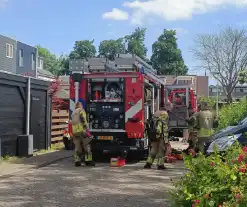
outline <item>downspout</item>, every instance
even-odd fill
[[[27,94],[26,97],[26,135],[29,135],[30,133],[30,104],[31,106],[30,102],[31,86],[30,88],[31,84],[31,78],[29,77],[27,77],[27,81],[26,94]]]
[[[38,73],[37,75],[38,71],[38,68],[37,70],[38,66],[38,48],[36,47],[35,46],[36,50],[36,56],[35,60],[36,58],[35,69],[35,78],[38,78]]]

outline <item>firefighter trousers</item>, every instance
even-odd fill
[[[82,160],[83,154],[85,157],[85,162],[92,162],[92,158],[91,143],[90,145],[91,139],[87,137],[79,136],[81,137],[74,137],[73,139],[75,146],[74,161],[77,162],[81,162]]]
[[[198,147],[200,152],[204,153],[204,143],[205,143],[211,140],[210,139],[209,137],[198,137]]]
[[[198,141],[197,136],[197,132],[193,131],[190,131],[189,134],[188,142],[189,144],[189,148],[195,150],[197,149],[197,145]]]
[[[154,160],[157,156],[158,162],[157,160],[157,165],[160,166],[164,165],[165,148],[165,144],[164,139],[160,138],[162,139],[160,139],[156,141],[152,141],[151,144],[151,148],[147,161],[148,164],[152,165],[154,161]]]

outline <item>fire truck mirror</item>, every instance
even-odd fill
[[[82,78],[82,74],[78,73],[73,73],[72,76],[72,80],[75,82],[81,82]]]

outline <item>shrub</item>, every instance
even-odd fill
[[[172,207],[238,207],[247,207],[247,167],[246,163],[247,159],[247,147],[241,148],[239,144],[235,143],[222,157],[215,148],[215,153],[207,157],[200,155],[196,159],[191,156],[185,156],[185,165],[189,172],[176,183],[175,188],[171,193],[170,202]]]
[[[219,111],[219,126],[217,130],[223,129],[224,128],[228,126],[234,125],[247,116],[247,103],[246,98],[243,98],[240,102],[236,103],[232,103],[227,105],[224,105]]]
[[[215,108],[216,104],[216,98],[212,97],[202,97],[204,96],[198,98],[198,103],[205,102],[207,102],[209,107],[212,109]]]

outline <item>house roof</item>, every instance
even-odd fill
[[[62,99],[69,99],[69,90],[66,90],[62,88],[56,93],[56,97]]]
[[[55,76],[50,72],[46,70],[41,69],[37,69],[38,75],[41,76],[52,78],[55,78]]]

